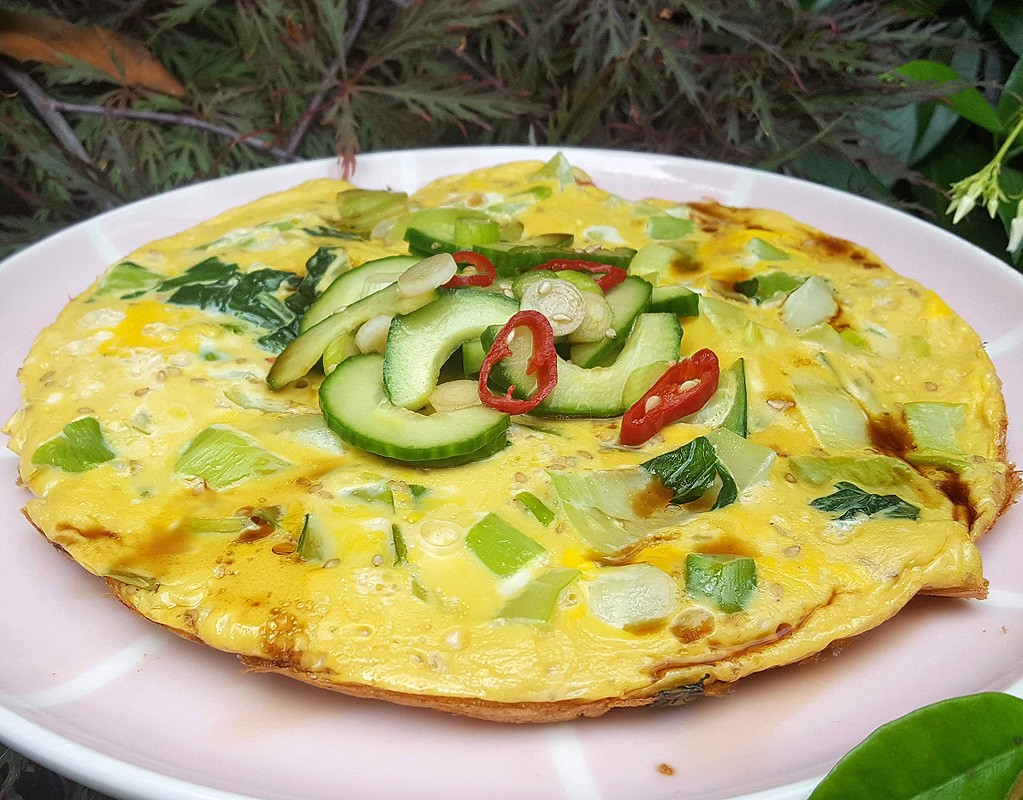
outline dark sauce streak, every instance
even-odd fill
[[[911,433],[902,419],[887,413],[877,417],[870,417],[868,424],[868,430],[872,443],[882,453],[904,460],[907,453],[914,449],[915,443]],[[957,472],[945,472],[943,478],[934,485],[938,488],[953,505],[953,514],[955,519],[971,530],[978,517],[978,513],[970,495],[969,486]]]
[[[937,485],[940,490],[954,506],[954,515],[956,520],[961,522],[971,531],[977,519],[978,513],[971,499],[968,485],[958,473],[951,472]]]
[[[896,458],[903,459],[907,453],[915,447],[915,442],[903,419],[896,417],[888,412],[878,417],[870,417],[868,423],[868,433],[874,446],[882,453]]]

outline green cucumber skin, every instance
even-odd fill
[[[635,276],[630,276],[606,294],[606,298],[612,309],[612,327],[616,333],[616,337],[574,346],[571,351],[573,363],[584,368],[592,368],[620,346],[636,319],[649,308],[653,287],[648,281]]]
[[[667,313],[648,313],[640,316],[616,361],[609,367],[583,368],[558,357],[558,382],[551,392],[532,413],[538,415],[569,417],[589,417],[604,418],[622,415],[626,410],[621,397],[626,381],[633,370],[657,361],[675,362],[679,359],[682,331],[677,317]],[[500,386],[530,386],[530,380],[524,373],[524,364],[513,363],[513,359],[506,358],[496,364],[491,374]],[[490,346],[496,333],[492,329],[485,332],[483,340],[485,346]]]
[[[398,255],[371,260],[341,274],[319,295],[306,312],[299,324],[299,331],[303,332],[332,314],[339,309],[352,304],[363,297],[361,289],[367,278],[382,274],[399,273],[421,260],[418,256],[406,256]]]
[[[277,390],[302,377],[317,364],[329,345],[342,336],[355,331],[371,318],[384,314],[393,315],[401,304],[397,284],[391,284],[328,317],[300,334],[278,355],[266,378],[268,384],[272,389]]]
[[[329,426],[343,441],[367,452],[424,467],[441,467],[454,466],[495,454],[505,446],[510,417],[483,405],[425,416],[391,404],[385,395],[382,378],[383,357],[375,353],[349,357],[324,379],[319,390],[321,410]]]
[[[740,358],[727,369],[733,374],[736,381],[736,392],[733,404],[721,424],[722,427],[744,438],[748,437],[748,398],[744,359]]]
[[[678,317],[694,317],[699,315],[699,295],[688,288],[678,285],[654,287],[651,296],[650,309],[654,311],[675,313]]]
[[[445,361],[464,343],[477,338],[491,325],[504,325],[519,309],[519,303],[501,293],[471,288],[457,288],[441,291],[437,300],[407,315],[395,317],[389,330],[383,368],[384,388],[391,403],[411,409],[421,408],[427,404],[430,394],[436,386],[439,373]]]

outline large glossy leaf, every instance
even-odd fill
[[[1002,41],[1018,55],[1023,56],[1023,0],[1000,0],[989,12],[987,20],[998,34]]]
[[[992,106],[978,90],[971,87],[951,91],[944,99],[954,111],[962,117],[995,134],[1003,129],[1002,121]],[[963,84],[963,78],[950,66],[937,62],[926,60],[917,60],[908,62],[897,68],[896,72],[917,81],[933,83],[937,85],[950,84],[954,86]]]
[[[1021,56],[1003,85],[998,104],[998,113],[1004,124],[1008,127],[1014,123],[1023,106],[1023,56]]]
[[[961,798],[976,800],[1005,800],[1023,768],[1023,700],[1003,693],[982,693],[944,701],[922,708],[879,728],[841,760],[810,796],[809,800],[957,800]]]

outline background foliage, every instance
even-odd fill
[[[0,18],[0,125],[0,255],[87,215],[189,182],[288,161],[338,154],[350,168],[360,151],[462,143],[535,143],[611,147],[697,156],[781,171],[910,207],[944,224],[947,186],[987,163],[1007,132],[978,111],[981,103],[1010,117],[1018,112],[1023,70],[1012,71],[1023,49],[1023,0],[903,0],[896,2],[833,0],[417,0],[176,0],[51,0],[10,5]],[[39,33],[34,53],[4,46],[3,29],[25,24],[18,11],[98,27],[135,41],[142,55],[103,35],[56,42]],[[956,229],[1002,255],[1021,173],[1012,169],[1015,151],[1006,162],[1009,187],[1001,221],[973,214]],[[157,82],[137,61],[148,54],[168,78]]]
[[[899,205],[950,228],[948,187],[985,167],[1003,144],[1010,143],[995,179],[1005,196],[993,205],[993,218],[974,210],[954,230],[1018,266],[1021,253],[1006,253],[1007,234],[1023,191],[1023,145],[1009,135],[1023,108],[1023,0],[374,0],[37,0],[0,5],[0,257],[84,217],[170,188],[243,170],[336,154],[352,169],[361,151],[454,144],[525,143],[610,147],[717,159],[800,176]],[[0,747],[0,800],[100,797]]]

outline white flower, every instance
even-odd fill
[[[1021,199],[1018,205],[1016,214],[1010,223],[1008,244],[1006,250],[1012,253],[1018,251],[1023,244],[1023,199]]]

